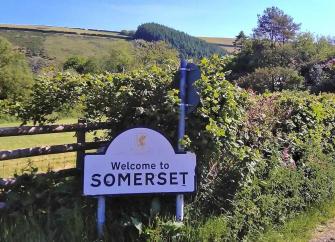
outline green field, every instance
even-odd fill
[[[21,174],[22,170],[27,168],[29,164],[34,167],[38,168],[40,172],[44,172],[48,170],[56,170],[74,167],[76,154],[75,152],[70,152],[68,153],[38,156],[29,158],[16,159],[12,160],[0,161],[0,177],[12,177],[16,173]],[[40,135],[17,136],[9,137],[0,137],[0,150],[9,150],[23,148],[36,147],[41,146],[63,144],[76,143],[76,138],[74,132],[69,132],[67,133],[44,134]],[[0,123],[0,127],[13,127],[21,125],[17,122],[13,122],[11,123]],[[66,124],[75,123],[78,121],[75,119],[64,119],[57,122],[60,124]],[[87,134],[87,141],[92,141],[93,137],[93,134]]]
[[[44,42],[44,47],[47,54],[55,59],[57,63],[63,63],[68,57],[75,56],[96,57],[100,57],[105,56],[109,49],[111,48],[115,41],[124,41],[126,40],[121,40],[102,38],[82,36],[60,35],[53,35],[47,37]]]
[[[43,58],[45,62],[50,62],[55,65],[60,65],[68,58],[72,56],[96,57],[98,58],[106,55],[111,45],[113,45],[115,41],[127,41],[116,37],[105,37],[87,36],[71,34],[53,33],[47,33],[30,31],[14,30],[5,30],[0,28],[0,36],[4,37],[23,52],[29,57],[38,57]]]

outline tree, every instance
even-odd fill
[[[134,36],[135,32],[134,30],[121,30],[120,34],[127,36],[132,37]]]
[[[240,50],[241,50],[242,47],[244,43],[247,39],[247,37],[243,31],[240,31],[238,35],[236,36],[234,41],[233,44],[235,48],[235,49]]]
[[[33,81],[32,74],[30,69],[24,56],[20,53],[14,50],[11,44],[5,39],[0,37],[0,100],[9,98],[16,99],[23,96],[28,93],[32,85]]]
[[[86,58],[79,56],[74,56],[69,58],[68,58],[64,64],[63,67],[64,70],[72,69],[78,72],[79,73],[83,73],[84,71],[84,66],[87,60],[86,59]]]
[[[250,39],[246,39],[243,43],[243,45],[241,49],[236,55],[231,66],[232,74],[231,72],[230,78],[237,79],[242,76],[253,72],[256,68],[273,67],[279,66],[283,67],[287,67],[295,69],[296,61],[296,51],[290,43],[279,46],[273,49],[271,44],[268,40]]]
[[[66,70],[74,70],[78,73],[80,74],[91,73],[98,73],[102,72],[101,61],[93,57],[86,58],[86,57],[77,56],[73,56],[73,57],[68,58],[64,64],[63,65],[63,69]]]
[[[289,68],[277,67],[267,67],[263,68],[258,68],[252,73],[240,78],[237,82],[241,87],[246,88],[250,88],[258,93],[262,93],[268,90],[272,92],[276,91],[289,90],[294,90],[301,89],[303,85],[303,81],[304,81],[303,77],[299,75],[297,71]]]
[[[103,58],[102,63],[103,70],[105,70],[111,72],[123,72],[127,71],[132,70],[137,63],[136,64],[135,57],[135,52],[133,47],[131,43],[130,42],[120,41],[114,41],[113,44],[108,51],[106,56]]]
[[[134,44],[136,55],[136,62],[145,68],[148,68],[154,65],[164,67],[164,68],[169,67],[178,67],[179,64],[178,51],[170,46],[170,45],[163,41],[148,42],[143,40],[134,40]]]
[[[266,39],[270,40],[273,46],[278,43],[282,43],[283,44],[289,40],[293,39],[300,28],[300,24],[294,23],[293,18],[284,13],[283,11],[276,7],[271,7],[264,10],[263,15],[258,15],[258,24],[257,28],[253,29],[254,35],[255,38]]]

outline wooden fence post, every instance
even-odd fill
[[[85,150],[79,150],[77,151],[76,164],[76,168],[80,170],[82,169],[83,161],[84,163]],[[77,144],[80,146],[84,146],[85,144],[85,135],[86,131],[84,130],[79,130],[76,132],[77,140]],[[86,125],[86,121],[87,120],[79,118],[81,119],[78,119],[78,124],[80,127],[80,125],[84,126]]]

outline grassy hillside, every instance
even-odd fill
[[[120,33],[121,32],[102,30],[96,30],[77,28],[56,27],[46,26],[18,25],[0,24],[0,36],[4,37],[7,39],[22,52],[27,56],[34,71],[36,72],[43,67],[52,65],[59,66],[69,57],[77,55],[88,57],[102,57],[110,47],[114,41],[129,41],[131,38]],[[214,38],[200,37],[205,41],[216,44],[221,47],[228,50],[229,52],[232,51],[232,39],[226,38]]]
[[[121,33],[116,31],[100,30],[78,28],[56,27],[52,26],[30,25],[22,25],[4,24],[0,24],[0,28],[4,30],[10,30],[31,31],[38,32],[51,33],[72,34],[78,35],[95,36],[103,37],[116,38],[128,39],[129,37],[126,36],[121,34]]]
[[[46,66],[54,65],[58,66],[71,56],[78,55],[89,57],[93,56],[98,57],[104,55],[114,41],[125,41],[130,38],[115,32],[92,31],[76,29],[56,28],[52,27],[48,30],[36,31],[37,27],[33,26],[30,31],[28,26],[23,27],[19,26],[11,28],[5,25],[0,25],[0,36],[4,37],[10,41],[15,46],[28,57],[31,65],[35,71]],[[102,33],[102,36],[97,36]],[[79,32],[77,35],[75,31]]]
[[[216,45],[224,49],[228,52],[231,53],[235,51],[235,49],[233,43],[235,39],[233,38],[227,38],[209,37],[197,37],[209,43],[215,44]]]

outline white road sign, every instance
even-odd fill
[[[111,195],[134,194],[157,193],[182,193],[193,192],[195,189],[195,176],[196,158],[195,154],[189,152],[180,154],[176,153],[168,140],[160,133],[151,129],[145,128],[134,128],[126,131],[117,136],[110,144],[105,154],[89,154],[85,156],[84,163],[84,195]]]

